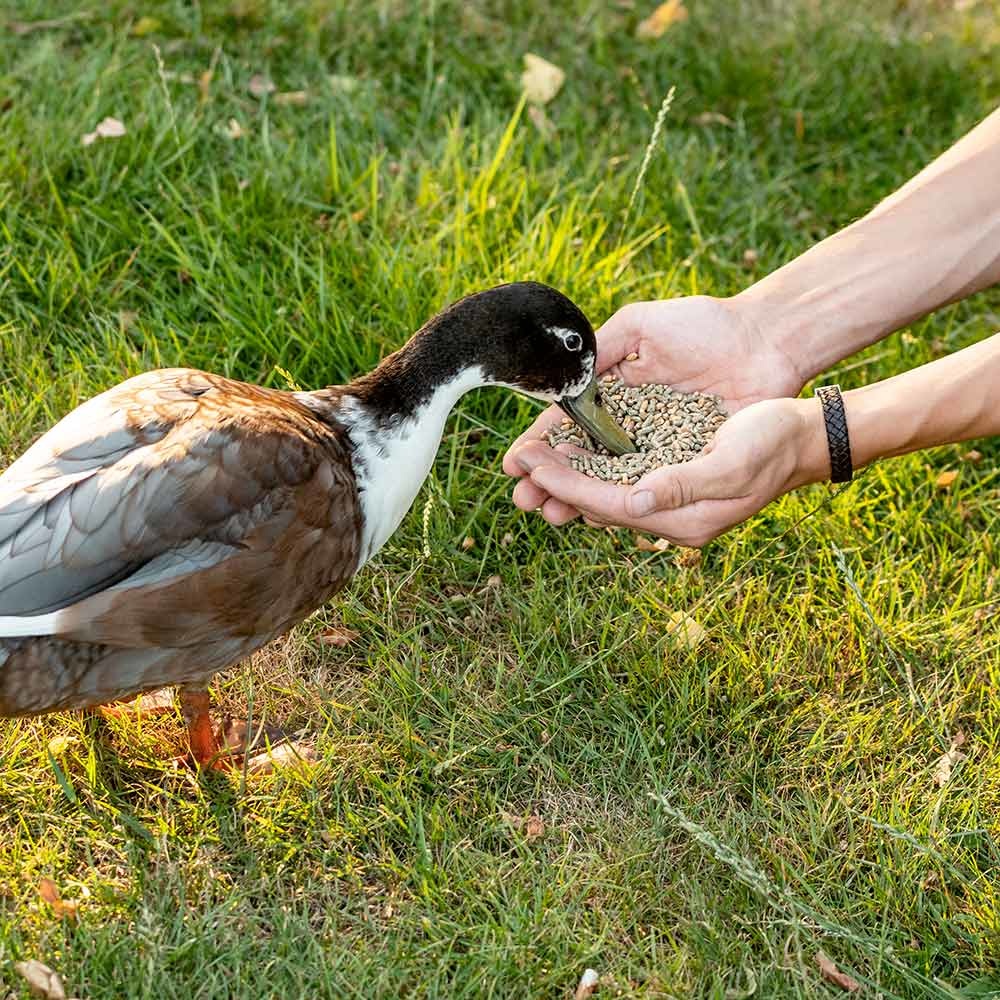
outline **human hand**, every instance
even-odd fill
[[[759,400],[798,394],[802,381],[788,357],[766,339],[756,314],[739,300],[695,296],[679,299],[634,303],[621,308],[597,333],[598,351],[597,372],[614,374],[628,384],[665,383],[685,392],[697,391],[720,396],[727,411],[732,414]],[[544,412],[509,448],[503,463],[504,472],[520,479],[513,493],[514,503],[523,510],[539,510],[552,524],[563,524],[580,515],[579,511],[545,492],[537,483],[527,477],[527,469],[538,464],[538,448],[548,449],[550,462],[558,460],[544,442],[544,433],[562,418],[563,412],[554,406]],[[527,464],[518,459],[523,448],[531,445],[535,460]]]
[[[626,487],[589,478],[570,467],[568,456],[537,441],[525,443],[516,454],[527,479],[521,480],[549,498],[547,502],[581,513],[588,524],[625,526],[660,536],[680,546],[699,547],[759,511],[777,497],[801,485],[822,480],[829,475],[829,460],[822,412],[818,400],[780,398],[750,404],[725,422],[704,452],[689,462],[661,467],[643,476],[635,486]]]

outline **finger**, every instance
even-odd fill
[[[675,510],[703,500],[717,500],[734,499],[744,494],[740,468],[734,468],[731,460],[725,453],[711,452],[684,463],[665,466],[647,473],[626,493],[625,506],[628,516],[635,518],[647,517],[657,512]]]
[[[640,338],[640,333],[637,321],[639,311],[634,303],[623,307],[607,320],[596,333],[597,347],[596,372],[602,373],[616,365],[632,353],[637,351]]]
[[[512,502],[520,509],[527,512],[538,510],[548,500],[550,495],[532,482],[529,478],[525,477],[518,481],[512,493]]]
[[[628,517],[623,501],[628,492],[619,486],[588,477],[563,464],[551,463],[537,465],[530,474],[532,482],[551,496],[595,519],[603,520],[609,523],[621,524]]]
[[[541,465],[557,464],[565,466],[569,465],[569,449],[561,447],[553,449],[541,441],[535,440],[526,442],[515,451],[511,451],[511,464],[519,469],[519,474],[523,476],[530,473],[533,469]]]
[[[525,474],[523,470],[513,464],[512,459],[513,453],[527,443],[541,440],[548,429],[557,424],[564,415],[563,411],[556,406],[552,406],[542,412],[528,428],[512,442],[504,456],[503,463],[503,469],[506,474],[517,477]]]
[[[555,498],[548,498],[541,507],[541,514],[546,521],[555,526],[563,526],[580,516],[579,511]]]

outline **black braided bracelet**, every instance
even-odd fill
[[[831,483],[842,483],[852,481],[853,469],[849,435],[844,405],[839,384],[817,387],[814,394],[820,399],[824,417],[831,465]]]

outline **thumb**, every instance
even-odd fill
[[[615,366],[636,349],[640,338],[640,331],[637,321],[638,309],[634,303],[622,307],[600,327],[596,334],[597,345],[596,372],[600,374]]]
[[[659,511],[672,510],[706,499],[732,499],[741,492],[733,487],[731,473],[719,459],[716,452],[701,455],[687,462],[662,467],[646,474],[629,492],[625,499],[626,510],[630,517],[637,518],[644,517]]]

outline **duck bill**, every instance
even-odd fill
[[[615,456],[635,452],[635,446],[623,429],[599,403],[596,380],[593,380],[581,394],[572,398],[565,398],[559,401],[560,407],[595,440],[601,444]]]

